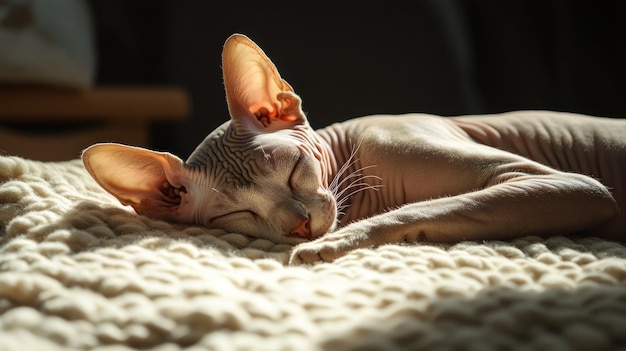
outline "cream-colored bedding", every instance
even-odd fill
[[[532,236],[509,242],[467,242],[449,246],[433,245],[393,245],[356,251],[330,264],[294,267],[285,265],[291,247],[199,227],[170,224],[136,215],[98,187],[87,174],[79,160],[65,163],[42,163],[4,156],[0,161],[0,350],[201,350],[336,350],[455,349],[610,350],[626,345],[626,246],[594,238],[569,239],[561,236],[545,240]]]

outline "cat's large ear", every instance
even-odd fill
[[[118,144],[105,143],[93,145],[83,151],[82,158],[85,167],[98,184],[114,196],[123,204],[132,206],[137,213],[166,220],[185,221],[189,214],[181,212],[181,205],[189,201],[186,188],[189,187],[189,177],[182,160],[172,154],[156,152],[145,149]]]
[[[301,109],[301,101],[289,84],[281,78],[274,64],[257,45],[244,35],[234,34],[225,41],[222,57],[222,67],[224,75],[224,82],[230,115],[236,127],[250,128],[251,127],[271,131],[292,127],[296,124],[303,124],[306,120],[305,116]]]

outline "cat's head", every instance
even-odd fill
[[[328,145],[311,128],[301,108],[301,101],[289,84],[281,78],[275,66],[258,46],[245,36],[236,34],[227,39],[223,50],[222,63],[230,120],[209,134],[185,162],[173,155],[119,144],[97,144],[85,149],[82,157],[86,168],[96,181],[124,204],[132,206],[138,213],[165,220],[198,224],[268,239],[278,242],[295,243],[317,237],[333,229],[336,224],[336,202],[329,186],[332,163],[332,153]]]

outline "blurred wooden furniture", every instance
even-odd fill
[[[85,91],[77,91],[43,88],[21,87],[0,87],[0,149],[11,155],[45,161],[59,161],[77,158],[85,147],[97,142],[117,142],[138,146],[147,147],[149,142],[149,128],[152,121],[180,121],[186,118],[189,112],[189,99],[184,89],[172,87],[98,87]]]

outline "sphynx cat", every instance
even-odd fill
[[[316,131],[312,129],[301,107],[301,100],[263,51],[246,36],[236,34],[227,39],[223,51],[223,73],[230,120],[209,134],[185,162],[171,154],[116,144],[95,144],[84,151],[83,160],[87,170],[102,187],[141,215],[216,228],[295,245],[290,260],[291,264],[331,261],[355,249],[392,243],[447,242],[474,240],[508,239],[526,235],[564,235],[580,233],[618,240],[625,239],[626,121],[572,114],[541,111],[526,111],[492,115],[445,117],[421,114],[367,116],[332,125]]]

